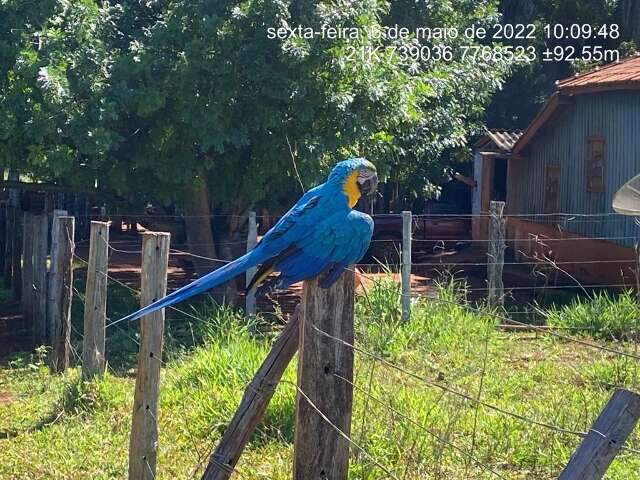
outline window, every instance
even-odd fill
[[[587,137],[587,155],[586,159],[587,187],[587,192],[601,193],[605,191],[605,169],[606,165],[605,148],[606,145],[604,137]]]
[[[545,213],[557,213],[560,209],[560,165],[547,165],[545,168],[545,174],[544,207]]]

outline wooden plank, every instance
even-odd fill
[[[503,304],[504,298],[503,270],[504,264],[504,252],[506,248],[505,241],[505,222],[503,215],[505,203],[497,201],[491,201],[490,208],[489,246],[487,255],[488,299],[489,305],[493,307]]]
[[[48,327],[46,307],[47,305],[47,268],[48,246],[48,217],[46,213],[32,215],[32,231],[33,235],[32,244],[33,251],[32,276],[33,293],[32,302],[32,313],[34,328],[34,338],[37,345],[50,345]]]
[[[23,217],[17,207],[14,211],[14,233],[12,259],[12,275],[11,280],[13,296],[14,300],[19,300],[22,298],[23,276],[23,268],[22,259],[23,251],[22,249],[23,241],[22,237],[24,232],[23,227]]]
[[[52,230],[56,240],[52,240],[51,267],[49,287],[49,298],[48,309],[50,325],[49,329],[51,337],[51,353],[49,359],[50,371],[55,372],[62,372],[69,367],[70,356],[71,308],[72,300],[74,240],[75,218],[68,216],[54,216],[54,226]]]
[[[7,227],[7,222],[10,208],[5,202],[0,205],[0,272],[4,273],[6,270],[6,265],[10,260],[11,256],[7,255],[7,246],[8,236],[6,235]]]
[[[23,220],[22,249],[23,255],[22,268],[21,305],[24,318],[26,324],[34,328],[33,307],[34,298],[33,281],[33,250],[34,230],[33,214],[24,211]]]
[[[604,476],[609,466],[633,430],[640,417],[640,395],[624,389],[617,389],[594,423],[588,433],[559,476],[557,480],[599,480]]]
[[[401,306],[402,304],[402,318],[404,321],[408,321],[410,317],[411,307],[411,262],[412,226],[412,213],[409,211],[402,211],[402,230],[403,234],[402,247],[402,262],[401,275],[402,297]]]
[[[89,256],[85,297],[83,344],[82,371],[83,380],[104,373],[105,367],[105,329],[107,296],[109,232],[107,223],[92,221],[91,223]]]
[[[278,383],[298,348],[299,336],[299,327],[301,315],[301,305],[298,305],[295,312],[290,318],[286,326],[275,341],[269,353],[255,375],[252,381],[246,388],[242,399],[233,418],[224,433],[216,449],[211,456],[205,472],[202,476],[202,480],[226,480],[230,477],[245,447],[263,416]]]
[[[249,212],[248,223],[247,252],[253,250],[257,244],[257,231],[256,212],[252,211]],[[256,312],[256,301],[255,290],[254,289],[246,293],[245,306],[245,313],[249,316],[255,316]],[[246,285],[248,286],[257,270],[254,266],[246,271]]]
[[[12,285],[12,279],[13,275],[12,268],[12,263],[14,252],[13,242],[15,225],[15,209],[9,204],[7,204],[5,210],[4,230],[1,232],[4,237],[4,243],[3,241],[4,248],[1,253],[5,258],[2,271],[4,289],[10,289]]]
[[[293,478],[297,480],[319,479],[326,478],[333,480],[346,479],[348,474],[349,454],[349,443],[336,429],[349,436],[352,410],[353,389],[349,382],[353,381],[353,350],[342,343],[324,335],[320,331],[349,343],[353,344],[354,276],[352,271],[346,270],[330,289],[320,289],[317,279],[304,282],[303,295],[303,306],[304,318],[300,332],[300,346],[298,372],[298,393],[296,403],[296,417]],[[329,419],[333,426],[323,419],[317,410]]]
[[[19,192],[14,189],[9,189],[8,194],[8,208],[6,238],[7,250],[7,259],[4,272],[5,288],[12,288],[14,301],[21,299],[22,285],[22,264],[21,260],[22,250],[22,216],[20,212]],[[9,179],[17,179],[19,175],[16,170],[9,170]]]
[[[158,407],[164,324],[164,308],[140,319],[140,345],[139,349],[129,454],[129,480],[153,480],[156,476],[156,470],[158,443]],[[141,284],[141,308],[166,295],[170,234],[157,232],[143,232]]]

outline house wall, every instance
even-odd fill
[[[511,158],[509,165],[509,171],[506,208],[507,214],[520,216],[519,218],[546,224],[559,224],[564,230],[584,236],[609,238],[616,244],[631,247],[640,236],[640,229],[634,223],[633,218],[616,215],[594,217],[526,216],[545,213],[545,168],[549,165],[560,165],[559,212],[579,214],[613,213],[611,205],[615,192],[629,179],[640,172],[640,92],[619,91],[575,96],[571,105],[560,106],[554,117],[541,131],[525,153],[523,158]],[[605,138],[605,187],[602,193],[587,192],[587,138],[591,136],[601,136]]]
[[[634,249],[601,240],[587,239],[579,234],[562,231],[552,225],[526,221],[512,216],[507,221],[507,237],[517,260],[521,262],[540,262],[539,270],[555,273],[553,278],[559,278],[561,282],[576,285],[571,276],[587,285],[605,285],[619,287],[636,285],[635,271],[636,267],[636,257]],[[569,274],[563,275],[558,268]],[[589,261],[598,259],[597,263]]]

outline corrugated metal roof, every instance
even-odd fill
[[[510,130],[490,129],[492,130],[487,130],[485,136],[483,137],[475,144],[476,148],[491,151],[495,151],[501,153],[509,153],[512,151],[513,147],[522,134],[522,130]]]
[[[494,129],[488,131],[487,134],[492,140],[496,145],[497,147],[506,152],[510,152],[517,141],[523,133],[521,130],[498,130]]]
[[[635,55],[622,60],[622,61],[609,64],[581,74],[562,80],[557,83],[558,90],[561,94],[582,93],[586,93],[595,91],[640,88],[640,55]]]

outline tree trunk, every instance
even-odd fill
[[[628,34],[637,45],[640,40],[640,3],[636,0],[625,0],[620,3],[619,10],[620,19],[627,36]]]
[[[223,265],[211,259],[217,258],[212,232],[212,220],[209,199],[209,195],[206,182],[201,179],[196,179],[191,187],[187,189],[185,197],[185,223],[187,240],[189,251],[195,256],[191,257],[197,274],[200,277]]]

